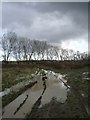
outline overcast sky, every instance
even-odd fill
[[[75,51],[78,50],[82,52],[88,50],[88,3],[84,3],[72,2],[73,3],[67,2],[64,3],[58,2],[55,3],[51,2],[52,3],[48,2],[43,3],[37,2],[26,2],[28,3],[22,2],[23,3],[16,2],[18,3],[3,3],[2,6],[2,25],[4,33],[6,30],[14,31],[19,35],[28,37],[32,39],[45,40],[49,43],[60,46],[64,48],[67,48],[75,50]]]

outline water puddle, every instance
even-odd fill
[[[82,79],[90,80],[90,72],[84,72],[82,75]]]
[[[69,89],[66,83],[67,81],[63,79],[63,76],[62,75],[58,73],[54,73],[53,71],[47,71],[42,69],[37,75],[35,78],[36,81],[37,79],[37,83],[31,88],[30,88],[27,90],[21,95],[9,104],[3,109],[4,113],[3,111],[3,118],[24,118],[27,113],[31,113],[29,112],[31,111],[33,107],[41,107],[45,104],[49,103],[54,96],[58,102],[59,100],[62,104],[63,103],[66,101],[67,97],[67,92]]]

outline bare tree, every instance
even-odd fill
[[[42,41],[41,44],[41,50],[40,51],[42,56],[42,60],[44,60],[45,55],[47,48],[47,42],[46,41]]]
[[[17,35],[13,32],[9,32],[5,34],[4,34],[2,38],[2,43],[3,55],[2,56],[4,61],[8,61],[9,58],[14,46],[15,42],[17,38]]]
[[[28,39],[23,37],[22,40],[22,48],[23,58],[24,60],[28,60],[28,53],[27,55],[28,51]]]
[[[21,37],[17,36],[14,32],[7,32],[7,33],[3,35],[1,44],[2,46],[3,54],[2,56],[4,61],[8,61],[10,57],[10,56],[15,58],[17,61],[24,60],[28,60],[30,61],[31,59],[38,60],[46,60],[44,59],[51,60],[62,60],[60,61],[65,60],[87,60],[90,56],[87,52],[81,53],[79,51],[75,52],[73,50],[69,50],[61,48],[59,48],[56,46],[51,45],[49,44],[45,41],[35,40],[31,40],[25,37]]]
[[[49,60],[53,60],[54,56],[53,55],[53,46],[50,45],[48,49],[48,58]]]
[[[81,59],[84,60],[88,60],[89,57],[89,53],[88,52],[85,52],[81,53]]]
[[[31,56],[32,54],[35,60],[40,59],[44,59],[45,53],[46,48],[47,50],[47,45],[46,41],[33,40],[31,46]]]
[[[33,40],[29,42],[29,52],[28,50],[29,54],[29,60],[31,60],[31,58],[34,54],[34,58],[36,59],[35,56],[34,52],[35,54],[37,42],[36,40]]]
[[[20,61],[22,58],[22,38],[21,37],[17,37],[17,39],[15,43],[13,48],[13,52],[14,58],[18,61]]]
[[[59,60],[59,48],[57,46],[53,46],[53,56],[54,60]]]
[[[71,49],[69,49],[69,60],[74,60],[74,51]]]

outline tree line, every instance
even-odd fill
[[[35,60],[62,60],[60,61],[67,60],[84,60],[89,58],[88,53],[86,52],[81,53],[78,51],[76,51],[76,52],[71,49],[67,50],[68,49],[59,48],[58,46],[54,46],[47,43],[46,41],[34,40],[28,39],[30,38],[22,37],[18,36],[15,32],[8,32],[4,34],[3,33],[2,40],[1,44],[3,53],[2,56],[3,57],[3,61],[8,61],[12,58],[13,58],[17,61],[21,61],[26,60],[26,61]]]

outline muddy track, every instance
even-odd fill
[[[10,99],[8,99],[9,97],[9,95],[4,95],[6,96],[2,97],[2,101],[4,101],[5,101],[5,103],[3,102],[2,105],[3,108],[14,100],[18,97],[28,89],[33,87],[37,82],[37,81],[34,82],[29,84],[22,88],[17,92],[13,92],[15,93],[11,95],[13,96],[10,97]],[[6,101],[4,100],[6,99],[8,100]]]
[[[61,78],[60,81],[62,81],[67,88],[68,89],[70,87],[66,84],[68,83],[65,83]]]
[[[17,105],[17,107],[13,110],[15,111],[8,114],[14,113],[11,115],[15,117],[16,117],[20,114],[17,113],[21,113],[19,112],[24,110],[25,112],[24,116],[22,112],[21,114],[25,117],[25,113],[26,114],[30,112],[30,117],[29,115],[30,119],[33,115],[36,116],[33,114],[37,113],[38,110],[40,106],[41,106],[47,103],[48,102],[44,103],[45,99],[45,96],[46,98],[48,93],[50,94],[47,96],[50,96],[49,101],[51,98],[52,97],[56,97],[57,95],[61,95],[59,94],[61,93],[57,94],[59,90],[60,91],[63,89],[60,89],[60,86],[56,86],[56,83],[57,85],[60,81],[61,84],[63,81],[65,88],[65,90],[69,88],[71,89],[72,93],[75,94],[76,99],[79,101],[80,105],[80,107],[81,107],[85,117],[87,117],[85,118],[89,117],[89,115],[84,103],[83,98],[76,88],[75,87],[75,86],[70,85],[70,87],[69,86],[64,80],[61,76],[61,78],[59,77],[55,78],[55,83],[54,82],[55,86],[52,87],[51,85],[53,81],[51,80],[51,82],[49,81],[48,83],[47,77],[48,75],[48,79],[51,79],[53,78],[51,77],[49,78],[50,74],[43,74],[39,75],[38,81],[40,78],[40,81],[36,83],[35,87],[31,90],[34,91],[30,93],[29,91],[27,92],[26,97],[24,95],[24,100],[22,99],[23,101]],[[50,104],[48,107],[48,109],[45,114],[47,118],[49,115],[49,114],[52,109],[52,105]],[[28,111],[25,111],[25,107],[26,109]],[[56,80],[58,78],[58,82]],[[55,92],[51,91],[54,90]],[[41,89],[40,87],[41,85]],[[39,95],[38,93],[39,91]],[[32,100],[32,104],[31,102]],[[28,110],[27,108],[28,106]],[[56,88],[56,91],[55,90]],[[35,96],[37,97],[34,97]],[[8,112],[8,109],[7,110]]]
[[[30,113],[31,114],[37,110],[41,103],[41,100],[44,93],[46,89],[46,79],[47,79],[46,75],[44,76],[42,76],[43,86],[44,87],[43,91],[41,95],[34,104]]]
[[[14,116],[16,114],[26,101],[28,98],[28,94],[23,102],[22,102],[14,113]]]

